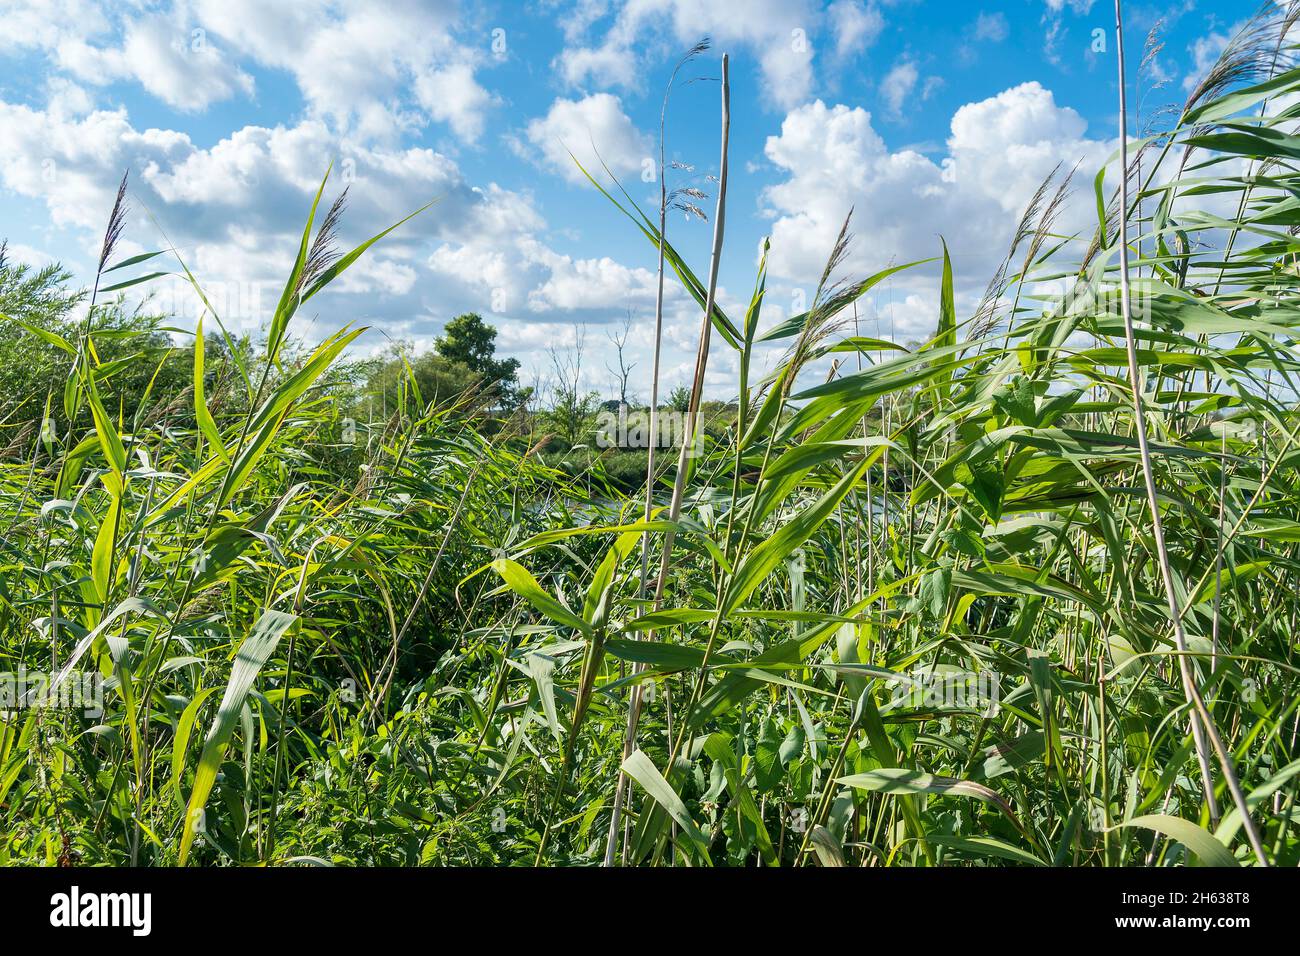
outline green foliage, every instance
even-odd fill
[[[61,397],[73,366],[73,357],[60,343],[76,342],[85,323],[76,311],[87,303],[84,294],[68,291],[69,274],[56,264],[37,269],[9,260],[0,245],[0,420],[21,425],[21,433],[31,435],[33,421],[39,423],[48,396]],[[127,312],[117,303],[96,306],[90,317],[90,327],[95,336],[98,362],[105,371],[100,381],[103,398],[113,407],[138,408],[151,381],[168,395],[179,395],[190,382],[185,356],[173,354],[171,339],[162,328],[163,318],[143,312]],[[60,431],[68,430],[57,400],[51,412]],[[86,424],[89,412],[85,411],[77,424]],[[13,440],[0,440],[0,449]]]
[[[483,370],[471,353],[344,363],[348,329],[307,350],[290,335],[316,230],[309,220],[276,327],[264,345],[174,347],[189,382],[126,391],[128,367],[105,357],[109,345],[156,356],[155,327],[71,326],[57,274],[4,279],[25,316],[5,340],[12,356],[48,346],[74,375],[81,411],[53,442],[35,436],[0,465],[0,648],[7,664],[102,689],[101,708],[20,706],[0,727],[0,862],[116,864],[596,864],[603,858],[619,780],[627,782],[613,857],[643,865],[1249,865],[1255,862],[1221,771],[1199,769],[1142,478],[1116,298],[1116,210],[1105,200],[1092,242],[1056,242],[1049,212],[1029,218],[988,301],[969,317],[959,312],[942,248],[934,336],[913,350],[845,336],[837,317],[881,277],[825,283],[812,309],[765,333],[791,346],[767,379],[749,378],[756,308],[740,333],[719,308],[711,318],[747,382],[743,407],[709,406],[680,517],[669,522],[663,493],[644,521],[637,452],[589,448],[590,407],[575,385],[553,408],[485,423],[448,398]],[[1195,680],[1228,747],[1270,864],[1300,864],[1296,828],[1300,518],[1295,331],[1300,326],[1288,116],[1232,117],[1261,100],[1249,87],[1189,108],[1143,171],[1132,213],[1142,376],[1160,507]],[[387,380],[393,414],[345,417]],[[1073,294],[1041,300],[1037,281],[1065,276]],[[674,251],[668,260],[692,295],[701,285]],[[626,738],[634,687],[644,690],[636,735]],[[1286,74],[1267,94],[1300,94],[1300,74]],[[543,447],[562,427],[565,457]],[[1270,175],[1240,176],[1240,156]],[[829,356],[855,358],[828,376]],[[1179,164],[1191,142],[1197,168]]]
[[[484,322],[478,314],[470,313],[456,318],[447,324],[444,335],[436,339],[435,351],[412,355],[409,344],[394,345],[382,356],[354,364],[365,380],[364,386],[352,398],[351,406],[358,415],[369,418],[377,414],[384,417],[398,410],[418,416],[428,405],[458,407],[464,412],[483,409],[485,405],[499,406],[507,412],[527,399],[528,393],[519,389],[517,381],[518,360],[495,358],[496,329]]]
[[[395,349],[378,361],[368,378],[360,401],[362,411],[368,412],[372,404],[385,415],[399,408],[418,413],[429,404],[440,406],[454,405],[469,397],[481,379],[475,371],[438,353],[428,352],[409,358],[402,349]]]
[[[444,334],[436,340],[435,347],[437,354],[448,361],[467,368],[481,378],[486,387],[501,390],[503,395],[509,395],[517,382],[517,374],[520,364],[517,359],[496,359],[495,343],[497,330],[476,313],[468,313],[456,317],[445,325]]]

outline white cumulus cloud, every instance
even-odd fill
[[[596,43],[571,43],[556,59],[556,69],[567,84],[578,88],[603,87],[640,88],[646,51],[674,56],[707,35],[718,49],[745,53],[759,64],[766,98],[779,107],[790,107],[807,99],[813,87],[814,40],[825,16],[807,0],[625,0],[603,38]],[[865,37],[865,26],[841,10],[838,23],[856,31],[858,40]]]
[[[855,209],[852,229],[856,237],[850,264],[856,269],[874,271],[892,262],[903,263],[936,255],[943,234],[957,263],[959,279],[982,288],[1005,251],[1015,222],[1037,187],[1059,162],[1069,169],[1079,162],[1084,176],[1091,176],[1113,149],[1112,140],[1089,137],[1085,121],[1074,110],[1058,105],[1050,91],[1031,81],[960,109],[953,115],[945,155],[936,160],[913,149],[891,150],[872,125],[872,117],[864,108],[815,102],[788,113],[778,135],[768,138],[764,152],[785,178],[764,192],[772,222],[772,273],[805,283],[816,280],[849,208]],[[1061,227],[1087,228],[1087,197],[1068,207]],[[911,281],[905,272],[898,281]]]
[[[559,98],[555,100],[545,116],[528,122],[525,133],[528,143],[545,164],[571,181],[582,182],[586,179],[573,161],[574,156],[593,174],[599,173],[601,159],[616,175],[640,170],[646,158],[651,156],[652,142],[638,130],[623,110],[619,98],[609,93],[597,93],[578,100]],[[528,147],[520,146],[520,150],[528,155]]]

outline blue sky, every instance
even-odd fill
[[[577,174],[564,149],[590,159],[593,143],[633,196],[651,208],[658,189],[641,175],[654,154],[662,90],[680,53],[707,34],[714,48],[684,70],[668,116],[669,159],[695,166],[668,181],[711,191],[718,160],[718,58],[728,51],[733,68],[731,168],[721,302],[738,310],[751,289],[760,241],[772,236],[770,322],[806,300],[845,213],[855,207],[851,271],[867,272],[936,253],[943,234],[956,262],[959,303],[975,301],[999,261],[1021,207],[1055,164],[1079,165],[1080,194],[1065,218],[1086,227],[1091,176],[1116,148],[1113,7],[1103,0],[528,0],[524,2],[191,0],[177,3],[0,0],[0,231],[16,257],[36,262],[58,258],[86,282],[118,178],[130,168],[132,211],[124,253],[174,245],[204,283],[228,326],[255,330],[273,306],[314,186],[333,160],[336,187],[350,186],[345,238],[356,242],[434,198],[439,203],[381,245],[302,321],[297,331],[309,340],[350,322],[372,326],[363,348],[375,351],[398,339],[427,348],[449,317],[478,310],[500,328],[500,346],[545,384],[549,348],[571,346],[584,328],[586,383],[609,394],[610,332],[632,317],[633,390],[645,398],[652,335],[654,250]],[[1256,4],[1248,0],[1129,3],[1126,18],[1138,126],[1181,98]],[[863,306],[864,331],[917,340],[934,327],[938,279],[923,269],[902,274]],[[666,322],[666,381],[687,378],[699,313],[682,293],[670,288]],[[668,233],[703,275],[712,226],[675,213]],[[192,327],[198,308],[179,282],[157,282],[154,301]],[[734,387],[729,355],[719,353],[708,382],[715,395]],[[1144,39],[1158,23],[1160,50],[1137,71]]]

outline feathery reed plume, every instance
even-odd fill
[[[1292,0],[1267,0],[1232,37],[1214,63],[1192,88],[1186,100],[1183,112],[1187,114],[1200,104],[1217,98],[1234,85],[1267,79],[1292,65],[1295,57],[1289,51],[1283,52],[1282,45],[1291,29],[1300,18],[1300,4]]]
[[[1078,168],[1077,164],[1060,179],[1050,199],[1041,204],[1035,226],[1022,237],[1027,243],[1020,270],[1016,278],[1016,290],[1011,305],[1007,327],[1008,340],[1019,309],[1019,303],[1031,270],[1037,261],[1045,241],[1052,233],[1058,216],[1069,193],[1073,177]],[[973,338],[981,339],[986,330],[979,328],[978,323]],[[1056,176],[1060,169],[1059,163],[1044,185],[1049,184]]]
[[[126,201],[126,191],[129,173],[124,173],[119,185],[103,239],[96,273],[102,273],[113,253],[124,229],[128,205]]]
[[[331,205],[313,241],[297,284],[295,294],[300,295],[316,281],[340,256],[337,243],[339,225],[346,206],[349,186],[345,188]]]
[[[1178,129],[1198,107],[1216,99],[1234,85],[1267,79],[1296,65],[1297,58],[1286,45],[1287,37],[1300,20],[1300,0],[1266,0],[1251,18],[1234,34],[1212,66],[1189,92],[1174,127]],[[1178,138],[1171,133],[1160,142],[1156,139],[1146,139],[1124,167],[1126,184],[1136,182],[1139,188],[1127,190],[1140,199],[1154,180],[1156,173]],[[1116,187],[1106,207],[1105,228],[1099,227],[1081,262],[1081,269],[1086,269],[1103,246],[1103,238],[1114,235],[1119,215],[1120,188]],[[1182,151],[1176,177],[1181,175],[1194,149],[1189,146]],[[1159,146],[1160,152],[1142,174],[1144,155]],[[1188,127],[1188,133],[1193,136],[1206,132],[1202,127]],[[1172,193],[1163,200],[1166,207],[1172,203]]]
[[[94,314],[100,283],[108,261],[112,257],[124,228],[127,210],[126,193],[129,171],[125,171],[119,185],[103,238],[91,295],[87,308],[81,334],[82,341],[73,360],[69,375],[71,379],[76,379],[85,374],[83,358],[87,351],[86,342],[92,331]],[[73,404],[65,407],[69,419],[73,418],[81,396],[79,392],[74,392]]]
[[[1060,168],[1059,162],[1038,187],[1026,206],[1015,228],[1011,242],[1005,255],[987,286],[982,298],[974,313],[971,338],[980,339],[997,325],[997,311],[999,302],[1012,282],[1008,275],[1011,262],[1018,248],[1031,234],[1043,204],[1045,196]]]
[[[787,367],[788,371],[782,379],[781,388],[788,395],[800,370],[817,355],[818,346],[845,326],[850,321],[847,316],[843,316],[844,310],[861,296],[863,283],[833,279],[847,258],[853,239],[849,226],[855,209],[850,208],[833,245],[815,291],[812,305],[795,341],[788,349],[778,365]]]
[[[1029,247],[1026,253],[1022,275],[1037,258],[1043,247],[1044,242],[1052,233],[1059,215],[1070,192],[1072,181],[1078,167],[1077,162],[1061,179],[1051,197],[1042,210],[1035,228],[1029,236]],[[1052,175],[1061,169],[1059,163]]]

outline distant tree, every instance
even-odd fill
[[[549,424],[554,433],[569,446],[577,444],[589,429],[600,406],[599,396],[594,392],[584,389],[581,383],[585,343],[585,328],[575,327],[574,345],[570,348],[562,350],[552,345],[548,350],[553,372],[552,392],[553,404],[548,414]]]
[[[419,411],[430,403],[442,405],[458,398],[483,380],[479,374],[462,363],[432,351],[416,356],[407,356],[405,346],[398,346],[382,357],[373,368],[365,389],[367,395],[359,411],[382,410],[385,415],[397,408],[404,402],[407,411]]]
[[[0,419],[10,424],[38,419],[43,413],[47,396],[52,397],[51,414],[61,434],[69,427],[90,427],[89,409],[83,407],[77,423],[62,422],[62,393],[71,368],[72,357],[52,339],[34,333],[34,328],[77,347],[88,324],[78,313],[86,294],[70,287],[71,276],[62,266],[54,264],[38,268],[9,259],[5,245],[0,243],[0,360]],[[98,384],[103,402],[131,420],[150,391],[152,408],[160,408],[179,396],[191,383],[192,355],[189,344],[177,347],[162,326],[166,317],[126,309],[117,300],[96,305],[89,323],[98,362],[105,371]],[[190,403],[176,401],[166,410],[170,419],[188,418]],[[219,355],[210,355],[209,368],[215,375],[221,364]],[[0,448],[9,443],[6,435],[0,433]],[[217,394],[209,393],[211,402],[219,401]]]
[[[71,364],[66,353],[26,329],[24,325],[59,334],[73,331],[72,312],[84,296],[67,290],[71,275],[55,263],[39,269],[9,260],[4,246],[0,246],[0,312],[5,318],[0,321],[0,415],[8,416],[25,404],[32,403],[42,408],[46,394],[61,386]]]
[[[484,379],[487,385],[499,387],[503,397],[512,396],[517,384],[517,374],[520,364],[517,359],[497,359],[495,353],[497,330],[476,313],[468,313],[456,317],[446,324],[443,335],[435,341],[435,351],[441,357],[466,368]]]
[[[668,398],[668,406],[672,409],[679,412],[688,412],[690,404],[690,392],[686,387],[679,385],[672,390]]]
[[[638,363],[628,361],[627,353],[629,340],[633,322],[631,309],[629,308],[624,322],[618,333],[607,333],[607,336],[615,348],[617,369],[606,363],[606,367],[613,377],[617,391],[617,405],[627,406],[629,402],[628,385],[631,373]]]

